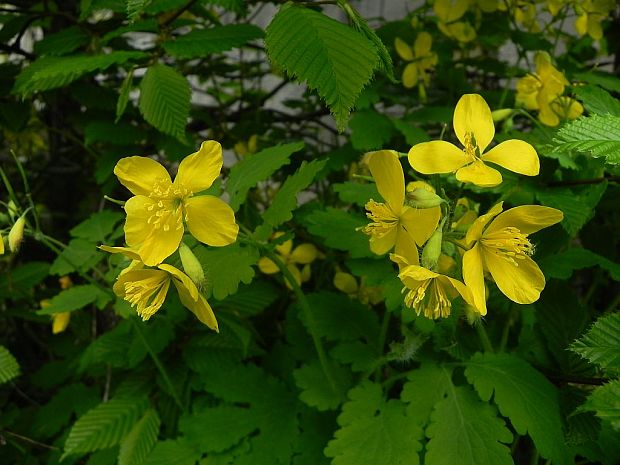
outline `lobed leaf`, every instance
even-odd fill
[[[596,388],[588,398],[586,402],[579,410],[584,411],[594,411],[598,417],[608,421],[616,432],[620,432],[620,380],[616,379],[600,387]]]

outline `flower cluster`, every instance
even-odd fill
[[[131,260],[131,264],[120,273],[113,288],[115,294],[131,303],[144,320],[149,319],[163,305],[171,282],[177,290],[182,304],[193,312],[199,320],[211,328],[217,330],[217,322],[211,308],[199,289],[204,278],[201,268],[191,250],[182,243],[186,228],[198,241],[211,246],[225,246],[234,242],[239,232],[232,208],[219,198],[201,193],[211,186],[220,173],[223,161],[221,145],[215,141],[204,141],[199,150],[181,161],[174,182],[163,166],[151,158],[135,156],[120,159],[113,170],[119,180],[134,196],[125,202],[124,208],[127,215],[124,228],[126,247],[115,247],[101,246],[103,250],[113,253],[121,253]],[[185,272],[163,262],[182,247],[182,252],[179,256]]]
[[[370,248],[376,255],[393,251],[390,257],[399,267],[399,277],[404,285],[405,305],[430,318],[446,317],[451,313],[451,300],[460,295],[469,307],[481,316],[487,313],[485,276],[493,280],[501,292],[514,302],[522,304],[536,302],[545,284],[544,276],[532,258],[534,247],[527,236],[563,220],[562,212],[552,208],[534,205],[520,206],[503,211],[503,202],[499,202],[479,218],[471,200],[463,198],[454,203],[439,195],[429,186],[418,181],[405,188],[404,172],[397,153],[389,149],[370,153],[367,163],[383,202],[371,200],[366,204],[367,216],[371,221],[363,230],[370,238]],[[491,111],[483,98],[475,93],[462,96],[455,107],[453,127],[461,148],[445,141],[434,141],[414,145],[409,152],[408,161],[414,170],[423,174],[455,173],[458,181],[484,187],[496,186],[503,181],[499,171],[486,164],[491,163],[522,175],[535,176],[539,171],[538,155],[532,145],[520,140],[507,140],[487,150],[492,143],[495,133]]]

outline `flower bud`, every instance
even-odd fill
[[[17,220],[14,224],[9,233],[8,238],[9,247],[12,252],[16,252],[23,241],[25,224],[25,218],[22,214]]]
[[[442,238],[442,227],[440,226],[433,234],[427,242],[423,249],[421,262],[422,266],[432,271],[436,269],[441,254]]]
[[[199,289],[202,289],[206,283],[204,272],[202,266],[190,248],[183,243],[182,242],[179,248],[179,252],[184,272],[189,276]]]
[[[417,188],[412,191],[407,192],[407,204],[413,207],[422,209],[433,208],[438,206],[446,201],[440,197],[436,194],[422,188]]]
[[[500,122],[508,118],[512,114],[514,110],[509,108],[504,108],[506,109],[499,109],[492,112],[492,118],[495,123]]]
[[[4,239],[0,233],[0,255],[4,254],[5,250],[4,241]]]
[[[62,312],[58,313],[52,314],[52,334],[58,334],[65,331],[69,323],[71,316],[71,312]]]

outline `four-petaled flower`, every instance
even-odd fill
[[[135,249],[147,266],[156,266],[177,250],[184,233],[184,223],[186,223],[190,233],[201,242],[213,246],[225,246],[235,242],[238,232],[233,210],[222,199],[209,195],[193,195],[209,188],[220,173],[222,165],[222,147],[217,141],[204,141],[198,152],[183,158],[173,183],[169,174],[163,166],[150,158],[134,156],[120,159],[114,170],[120,182],[135,195],[124,204],[127,217],[125,225],[125,240],[130,247]]]
[[[475,306],[482,315],[486,315],[486,304],[484,278],[484,272],[488,271],[502,293],[515,303],[528,304],[537,301],[545,285],[545,278],[539,267],[531,258],[534,248],[527,236],[563,220],[563,215],[561,211],[550,207],[526,205],[512,208],[502,213],[504,203],[500,202],[490,209],[488,213],[479,217],[468,230],[465,241],[470,249],[463,255],[463,277],[465,283],[472,293]]]
[[[465,94],[456,105],[453,120],[453,127],[458,139],[465,148],[461,149],[451,143],[444,141],[434,141],[417,144],[411,148],[408,155],[411,166],[420,173],[427,174],[456,172],[457,180],[474,184],[483,187],[491,187],[499,185],[503,180],[500,172],[486,165],[485,162],[492,162],[516,173],[531,176],[539,174],[539,160],[535,149],[524,141],[513,139],[502,142],[485,153],[486,149],[494,138],[495,130],[490,109],[485,100],[478,94]]]
[[[302,243],[293,249],[293,241],[289,239],[281,244],[275,246],[275,251],[277,256],[285,265],[294,278],[298,285],[309,280],[311,275],[309,264],[313,262],[318,256],[318,251],[314,245],[309,243]],[[266,257],[261,257],[258,262],[258,266],[261,272],[268,274],[274,274],[280,271],[279,266],[270,259]],[[274,239],[281,237],[284,233],[278,232],[273,235]],[[287,287],[291,288],[290,283],[286,280]],[[298,265],[303,265],[301,271]]]
[[[420,80],[425,85],[429,85],[429,77],[427,71],[433,68],[437,63],[437,55],[431,51],[432,43],[432,36],[426,32],[422,32],[418,34],[412,48],[400,38],[395,38],[395,48],[399,56],[404,60],[409,62],[403,71],[402,80],[404,87],[411,88],[416,86]]]

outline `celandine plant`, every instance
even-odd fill
[[[620,15],[615,1],[494,1],[431,0],[398,6],[403,2],[297,1],[188,0],[35,2],[9,0],[0,6],[0,442],[0,464],[175,465],[615,465],[620,462],[620,392],[619,241],[620,85],[616,34]]]

